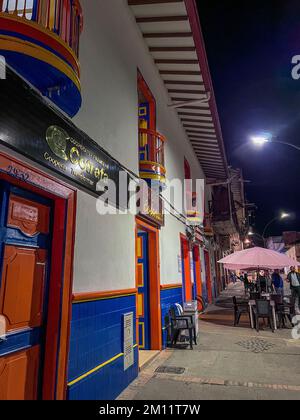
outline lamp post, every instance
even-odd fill
[[[250,231],[249,231],[248,235],[251,237],[255,237],[255,236],[260,238],[263,242],[263,246],[265,247],[265,238],[263,236],[256,232]]]
[[[266,224],[263,231],[263,234],[261,235],[257,233],[252,231],[252,228],[250,228],[248,235],[251,236],[258,236],[263,239],[264,248],[266,245],[266,239],[265,235],[268,228],[274,221],[279,220],[283,220],[291,216],[287,213],[286,212],[282,212],[279,217],[277,216],[275,217]]]
[[[261,134],[263,135],[253,136],[252,135],[251,140],[255,145],[259,146],[262,146],[267,143],[275,143],[287,145],[299,151],[300,151],[300,147],[288,142],[281,141],[276,139],[272,135],[268,134]]]

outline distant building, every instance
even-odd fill
[[[283,236],[276,236],[272,237],[269,237],[266,242],[266,247],[269,249],[279,252],[284,253],[286,248],[285,246],[285,242],[284,241]]]
[[[283,234],[283,238],[285,242],[286,248],[286,253],[289,257],[298,261],[300,261],[300,232],[291,231],[289,232],[284,232]]]
[[[284,253],[293,259],[300,261],[300,232],[292,231],[286,231],[288,232],[283,232],[282,236],[276,236],[267,238],[266,244],[267,248],[279,252]]]

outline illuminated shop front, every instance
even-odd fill
[[[7,322],[7,341],[0,341],[0,399],[115,399],[138,375],[141,352],[164,349],[168,344],[167,319],[170,306],[206,293],[212,301],[215,277],[211,266],[213,237],[207,241],[203,220],[212,193],[208,183],[227,179],[227,165],[196,7],[194,0],[168,2],[168,10],[157,2],[78,0],[0,1],[0,52],[7,61],[7,79],[0,81],[0,240],[1,262],[0,313]],[[184,180],[187,176],[192,179],[204,179],[207,184],[201,198],[203,212],[177,212],[175,216],[165,211],[168,181],[174,179]],[[120,214],[128,206],[128,194],[122,195],[119,173],[125,173],[127,181],[142,179],[148,184],[148,200],[139,214]],[[116,184],[116,200],[109,203],[119,214],[98,214],[97,205],[101,192],[98,185],[109,185],[110,180]],[[184,15],[183,35],[171,36],[173,23],[167,16]],[[200,226],[196,240],[190,240],[190,222]],[[207,149],[207,141],[215,153],[213,159]],[[157,26],[156,35],[151,25]]]

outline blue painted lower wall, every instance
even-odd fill
[[[68,387],[68,400],[113,400],[138,376],[138,349],[135,347],[135,364],[124,372],[123,341],[123,315],[130,312],[134,312],[134,345],[136,341],[136,330],[135,326],[136,314],[136,299],[135,295],[73,304],[72,313],[70,345],[68,377],[68,383],[75,382]],[[77,381],[83,374],[85,377]]]
[[[161,290],[161,300],[162,322],[162,340],[163,348],[166,348],[168,343],[167,318],[170,307],[176,303],[180,303],[182,305],[183,300],[182,293],[182,287],[178,287],[178,288],[167,289]]]

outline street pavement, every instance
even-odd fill
[[[229,285],[214,306],[210,306],[199,322],[200,330],[197,346],[192,350],[180,344],[177,348],[165,350],[142,371],[139,376],[120,396],[119,400],[271,400],[300,400],[300,340],[292,339],[292,329],[280,329],[274,333],[266,326],[259,333],[249,328],[249,320],[247,316],[242,317],[239,327],[233,327],[233,311],[231,305],[233,295],[243,296],[243,286],[239,283]],[[185,368],[183,373],[160,373],[156,371],[158,367]]]

